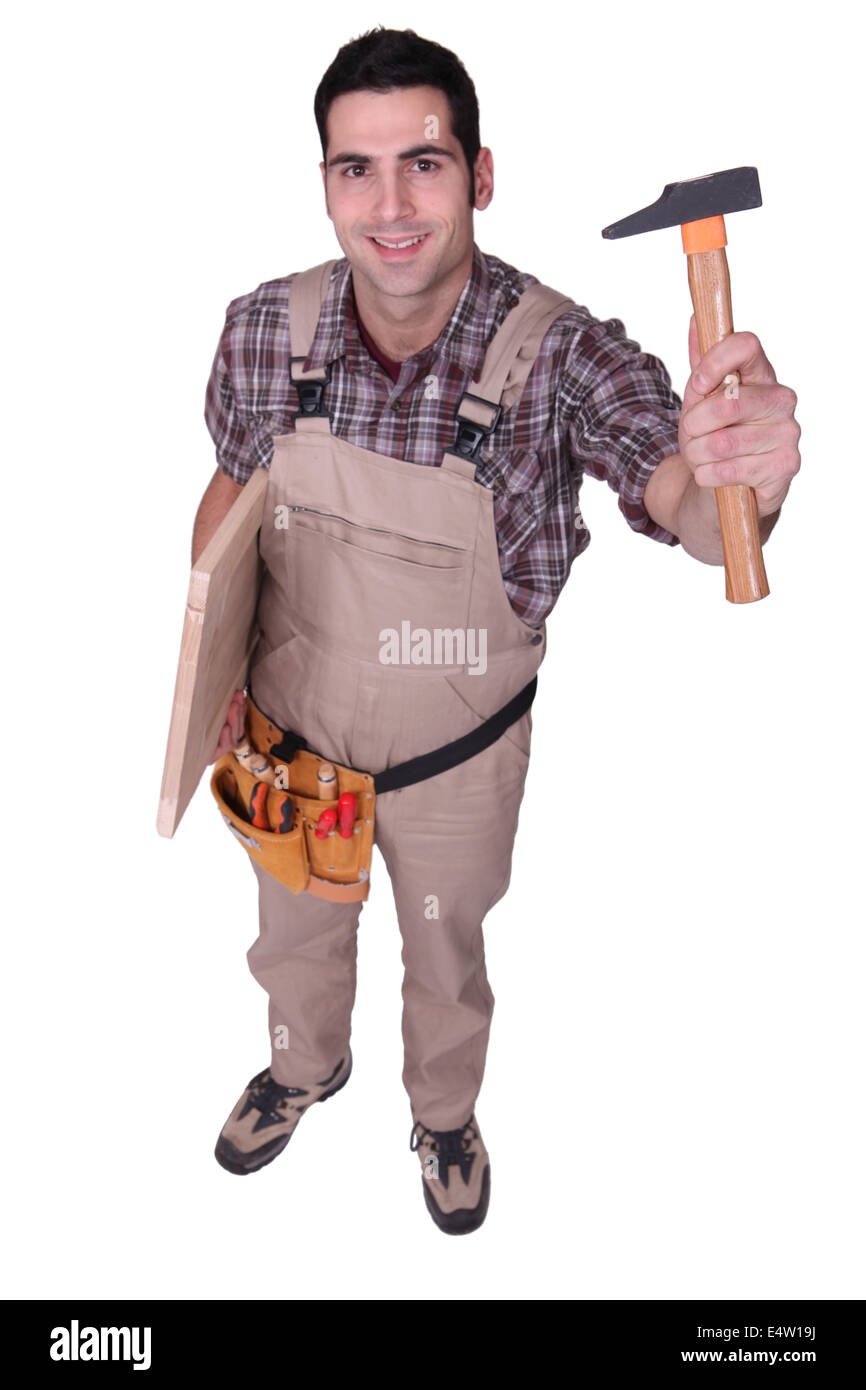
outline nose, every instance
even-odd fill
[[[415,210],[410,188],[399,169],[381,169],[377,179],[373,201],[371,207],[371,216],[378,230],[383,232],[393,223],[410,220],[414,215]]]

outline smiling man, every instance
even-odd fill
[[[689,345],[692,373],[681,402],[662,363],[626,337],[621,320],[599,321],[584,307],[477,246],[473,219],[493,198],[493,157],[480,143],[476,90],[455,54],[411,32],[376,29],[341,48],[315,94],[325,201],[343,257],[263,284],[229,304],[207,391],[205,413],[219,464],[195,518],[195,559],[257,466],[271,470],[259,545],[265,566],[258,616],[261,633],[245,691],[237,694],[215,756],[224,754],[254,728],[271,730],[263,755],[293,736],[340,767],[372,772],[376,783],[375,836],[390,878],[403,941],[403,1070],[427,1208],[440,1230],[459,1234],[478,1229],[488,1210],[491,1166],[475,1111],[483,1076],[494,999],[485,972],[482,922],[506,892],[528,761],[535,676],[546,651],[546,620],[589,537],[580,513],[579,490],[585,474],[608,482],[631,529],[715,565],[724,560],[712,486],[737,481],[755,486],[763,538],[767,538],[799,462],[794,392],[779,384],[756,336],[737,332],[700,358],[693,321]],[[248,1083],[219,1136],[215,1156],[233,1174],[255,1172],[283,1151],[306,1108],[340,1090],[352,1073],[350,1038],[361,902],[291,891],[252,859],[259,887],[260,935],[248,954],[251,971],[270,996],[271,1062]],[[383,661],[383,633],[457,633],[448,660]],[[484,633],[484,671],[466,661],[466,635]],[[738,399],[708,395],[732,370],[741,373]],[[367,1196],[382,1202],[371,1165]],[[281,508],[290,521],[280,529],[271,520]],[[547,1056],[541,1039],[533,1049],[542,1068]]]
[[[336,97],[327,113],[328,153],[321,166],[327,208],[339,243],[350,263],[356,309],[368,331],[385,355],[399,362],[433,343],[448,322],[471,273],[473,253],[473,208],[485,209],[493,194],[493,161],[489,149],[479,150],[471,179],[460,143],[452,131],[447,96],[437,88],[423,86],[384,92],[358,91]]]

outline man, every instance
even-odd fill
[[[379,28],[342,48],[315,93],[326,207],[345,257],[326,274],[312,342],[301,342],[300,371],[319,374],[315,434],[304,431],[289,328],[290,275],[231,302],[208,386],[206,416],[219,463],[197,514],[192,551],[197,557],[257,465],[271,468],[260,543],[266,568],[259,615],[263,636],[250,668],[249,698],[278,728],[296,730],[323,756],[377,774],[469,733],[529,688],[545,651],[545,622],[576,558],[589,542],[577,500],[584,472],[608,481],[631,528],[713,565],[723,561],[713,486],[745,482],[756,489],[762,540],[767,540],[799,462],[794,392],[780,385],[755,335],[739,331],[700,357],[693,320],[689,343],[692,372],[681,403],[662,364],[625,337],[618,319],[602,323],[571,300],[548,326],[523,389],[497,421],[454,444],[455,412],[489,360],[487,349],[537,280],[478,250],[472,218],[493,196],[493,155],[480,144],[475,89],[456,56],[413,33]],[[440,1230],[460,1234],[478,1228],[488,1208],[491,1168],[475,1114],[494,1003],[484,968],[482,922],[506,890],[529,753],[531,715],[527,704],[495,741],[457,765],[376,798],[376,835],[392,884],[404,946],[404,1074],[427,1207]],[[230,1172],[254,1172],[283,1150],[306,1107],[337,1092],[349,1077],[359,903],[336,903],[289,891],[257,866],[261,931],[247,958],[270,998],[272,1062],[248,1084],[221,1132],[215,1155]],[[374,643],[405,620],[417,630],[465,627],[484,663],[389,664]],[[245,695],[237,692],[215,756],[233,747],[244,732]],[[708,394],[735,370],[741,382],[737,398]],[[270,521],[279,503],[292,518],[282,533]]]

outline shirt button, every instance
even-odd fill
[[[399,398],[391,403],[392,410],[399,411],[403,402]]]

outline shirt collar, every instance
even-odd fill
[[[490,277],[485,257],[474,241],[472,267],[451,316],[434,343],[407,360],[421,368],[436,359],[445,358],[475,378],[483,360],[492,329],[493,298],[490,288]],[[351,265],[346,257],[339,262],[322,307],[310,353],[302,370],[315,370],[345,356],[348,370],[368,372],[378,369],[360,337],[355,313],[352,286]]]

